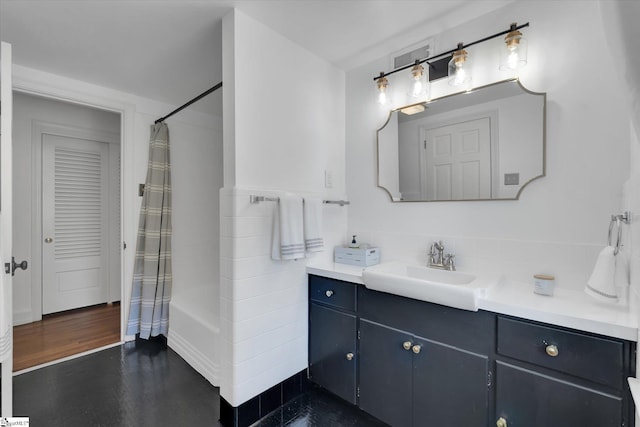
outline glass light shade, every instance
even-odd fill
[[[510,32],[504,37],[506,47],[501,49],[500,58],[500,63],[499,68],[502,70],[516,70],[525,66],[527,62],[527,40],[522,37],[522,33],[516,29],[518,24],[512,23],[510,28]]]
[[[376,93],[378,105],[379,104],[383,106],[388,105],[392,102],[391,101],[388,78],[387,80],[384,76],[384,73],[381,73],[379,78],[376,79],[376,86],[377,91]]]
[[[411,68],[409,95],[414,98],[420,98],[427,97],[428,93],[429,86],[428,73],[428,63],[426,69],[421,65],[417,59],[415,66]]]
[[[452,86],[458,86],[467,85],[471,80],[471,76],[469,62],[467,59],[467,52],[462,47],[462,43],[458,43],[458,49],[453,54],[451,59],[448,64],[448,83]]]

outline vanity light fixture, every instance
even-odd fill
[[[522,33],[516,29],[517,27],[517,23],[511,23],[510,32],[505,37],[506,48],[501,49],[501,58],[499,68],[502,70],[515,70],[524,67],[527,62],[527,40],[522,37]]]
[[[468,52],[464,50],[464,46],[462,42],[457,45],[457,50],[453,54],[451,59],[448,64],[448,83],[452,86],[459,86],[470,83],[471,75],[469,69],[469,64],[467,61]]]
[[[428,66],[427,69],[421,65],[419,60],[415,60],[415,65],[411,69],[411,84],[410,88],[409,95],[414,98],[419,98],[426,97],[428,93]]]
[[[377,91],[377,102],[381,105],[386,105],[390,103],[390,98],[388,89],[389,83],[388,79],[384,78],[384,72],[380,72],[380,76],[376,79]]]
[[[500,69],[505,69],[509,70],[523,67],[527,62],[527,43],[519,30],[530,25],[527,23],[520,25],[513,23],[507,30],[483,38],[467,44],[458,43],[457,48],[423,59],[416,60],[415,63],[403,66],[388,72],[382,72],[372,79],[376,82],[377,92],[377,102],[383,105],[389,105],[391,100],[389,86],[389,81],[386,77],[392,74],[411,68],[412,85],[409,91],[409,96],[418,97],[428,95],[430,81],[438,79],[447,75],[449,84],[455,86],[468,86],[466,90],[472,90],[470,83],[471,79],[468,55],[466,48],[505,35],[506,48],[501,55]],[[447,74],[445,74],[444,66],[447,62],[445,57],[452,55],[447,67]],[[429,67],[433,72],[429,74]],[[422,66],[425,62],[428,66]]]

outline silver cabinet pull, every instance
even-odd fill
[[[346,358],[349,362],[350,361],[354,358],[354,353],[350,353],[352,352],[346,354]]]
[[[334,293],[334,291],[332,290],[327,290],[325,293],[325,294],[327,297],[331,297]]]
[[[421,350],[421,346],[417,344],[412,347],[412,349],[413,353],[418,354],[419,354]]]
[[[413,344],[409,341],[405,341],[402,346],[403,346],[404,350],[408,350],[407,351],[411,349],[412,345]]]
[[[557,346],[552,344],[546,346],[545,350],[548,355],[552,357],[555,357],[559,355],[559,350]]]
[[[48,237],[44,239],[44,242],[47,243],[51,243],[53,242],[53,238],[49,237]]]

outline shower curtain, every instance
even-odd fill
[[[140,338],[149,339],[150,336],[167,335],[168,327],[168,313],[172,283],[171,254],[171,198],[169,136],[167,125],[163,122],[151,126],[148,169],[145,184],[139,221],[135,258],[132,290],[127,335],[139,334]]]

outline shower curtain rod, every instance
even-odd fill
[[[169,113],[165,116],[158,119],[153,123],[157,124],[162,122],[166,119],[177,113],[187,107],[194,103],[213,92],[222,87],[222,81],[211,88],[199,95]]]

